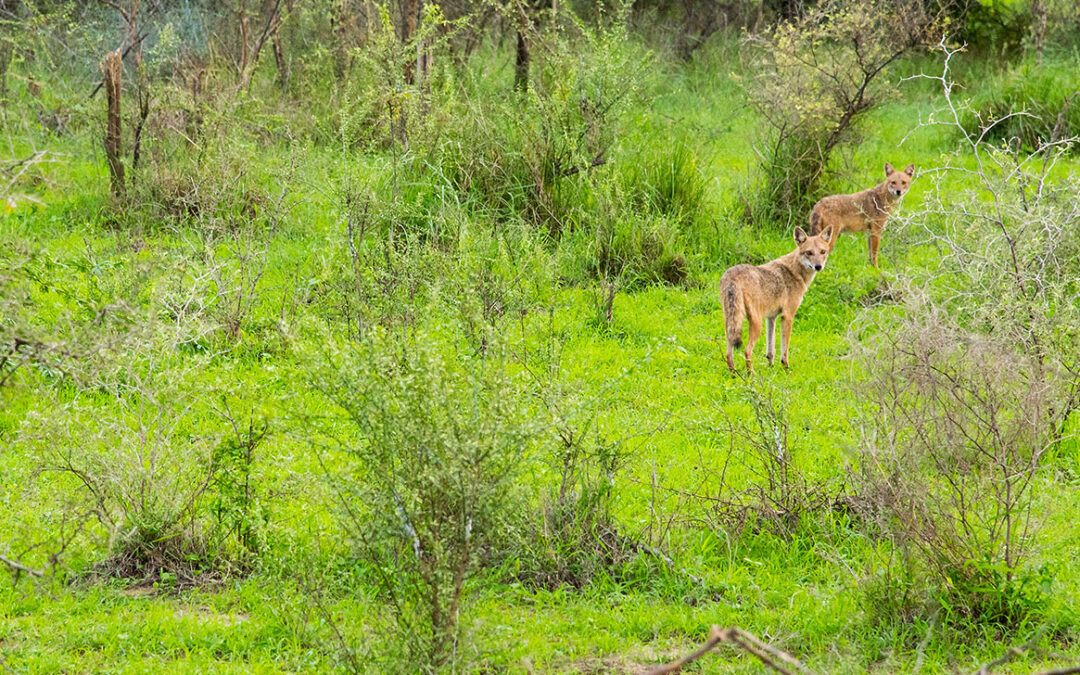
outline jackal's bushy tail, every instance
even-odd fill
[[[728,343],[736,349],[741,348],[742,344],[741,336],[744,317],[744,302],[741,291],[733,281],[724,281],[720,289]]]

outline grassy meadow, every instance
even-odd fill
[[[464,58],[437,53],[426,92],[381,85],[381,66],[398,47],[374,39],[336,81],[328,48],[295,49],[291,83],[283,91],[267,50],[245,90],[218,54],[185,66],[165,37],[146,47],[150,102],[138,168],[128,167],[126,193],[113,196],[104,149],[105,93],[87,98],[98,79],[96,43],[73,29],[63,33],[75,56],[46,52],[56,26],[37,24],[33,54],[15,50],[0,123],[6,206],[0,218],[0,550],[11,573],[0,582],[0,672],[645,672],[698,646],[712,625],[739,626],[823,673],[973,672],[1015,644],[1030,647],[994,672],[1032,673],[1080,663],[1080,569],[1078,417],[1067,413],[1027,483],[1023,561],[989,574],[1001,584],[960,589],[880,524],[863,471],[876,429],[889,424],[874,391],[890,361],[876,351],[922,289],[952,289],[954,252],[924,233],[944,231],[946,217],[926,204],[977,191],[969,204],[991,203],[975,174],[935,172],[944,165],[978,169],[958,127],[923,125],[944,118],[941,83],[911,76],[942,73],[942,53],[919,46],[886,70],[875,102],[833,153],[815,197],[870,187],[884,179],[883,163],[917,165],[916,178],[884,233],[880,270],[867,265],[866,235],[845,234],[809,289],[794,322],[790,370],[766,364],[763,338],[752,377],[727,371],[717,282],[731,264],[765,262],[793,250],[792,229],[807,213],[765,222],[750,216],[769,128],[746,100],[754,65],[742,32],[718,31],[684,63],[648,29],[600,27],[585,17],[535,49],[530,92],[514,92],[514,41],[490,33]],[[1079,82],[1080,52],[1064,46],[1041,57],[969,49],[951,62],[957,97],[978,106],[1034,72],[1050,99]],[[761,662],[722,646],[688,669],[705,673],[764,672]],[[1075,281],[1062,277],[1051,324],[1065,326],[1080,308]],[[1066,150],[1046,169],[1047,182],[1068,185],[1080,173],[1080,159]],[[1078,220],[1065,201],[1059,222],[1074,252]],[[441,635],[426,622],[450,627],[446,656],[424,662]],[[438,621],[426,604],[437,586],[453,598]],[[1053,336],[1051,352],[1070,364],[1068,331]],[[993,337],[996,326],[981,313],[964,328]],[[462,562],[432,571],[428,554]],[[283,25],[285,38],[299,41],[304,23]],[[437,523],[420,552],[422,517]],[[196,97],[188,82],[198,68],[206,83]],[[124,94],[124,116],[135,116],[135,94]]]

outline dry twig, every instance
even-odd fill
[[[662,666],[650,671],[649,675],[662,675],[679,672],[682,668],[713,650],[721,642],[729,643],[751,654],[775,672],[787,675],[793,673],[785,665],[807,675],[812,672],[804,664],[785,652],[763,642],[753,635],[737,627],[721,628],[717,625],[712,625],[708,641],[696,650],[672,663]]]
[[[973,675],[990,675],[994,668],[1008,663],[1026,652],[1037,648],[1039,642],[1047,630],[1045,626],[1039,630],[1025,643],[1019,646],[1011,646],[999,657],[981,666]],[[1080,664],[1041,672],[1036,675],[1066,675],[1080,672]]]

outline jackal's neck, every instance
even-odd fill
[[[776,260],[781,265],[791,271],[794,276],[802,282],[804,290],[810,285],[816,275],[816,271],[804,265],[800,259],[799,250],[797,247],[794,251]]]
[[[872,191],[880,205],[881,205],[890,207],[900,198],[888,190],[888,182],[887,180],[880,183],[873,188]]]

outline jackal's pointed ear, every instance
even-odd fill
[[[915,165],[912,163],[905,167],[904,172],[910,176],[913,176],[915,169]]]
[[[804,230],[800,227],[796,226],[793,233],[796,244],[800,245],[807,240],[808,236]]]
[[[896,171],[895,170],[891,163],[886,162],[884,166],[885,174],[886,178]]]
[[[832,241],[834,230],[832,225],[827,227],[820,233],[820,237],[827,243]]]

